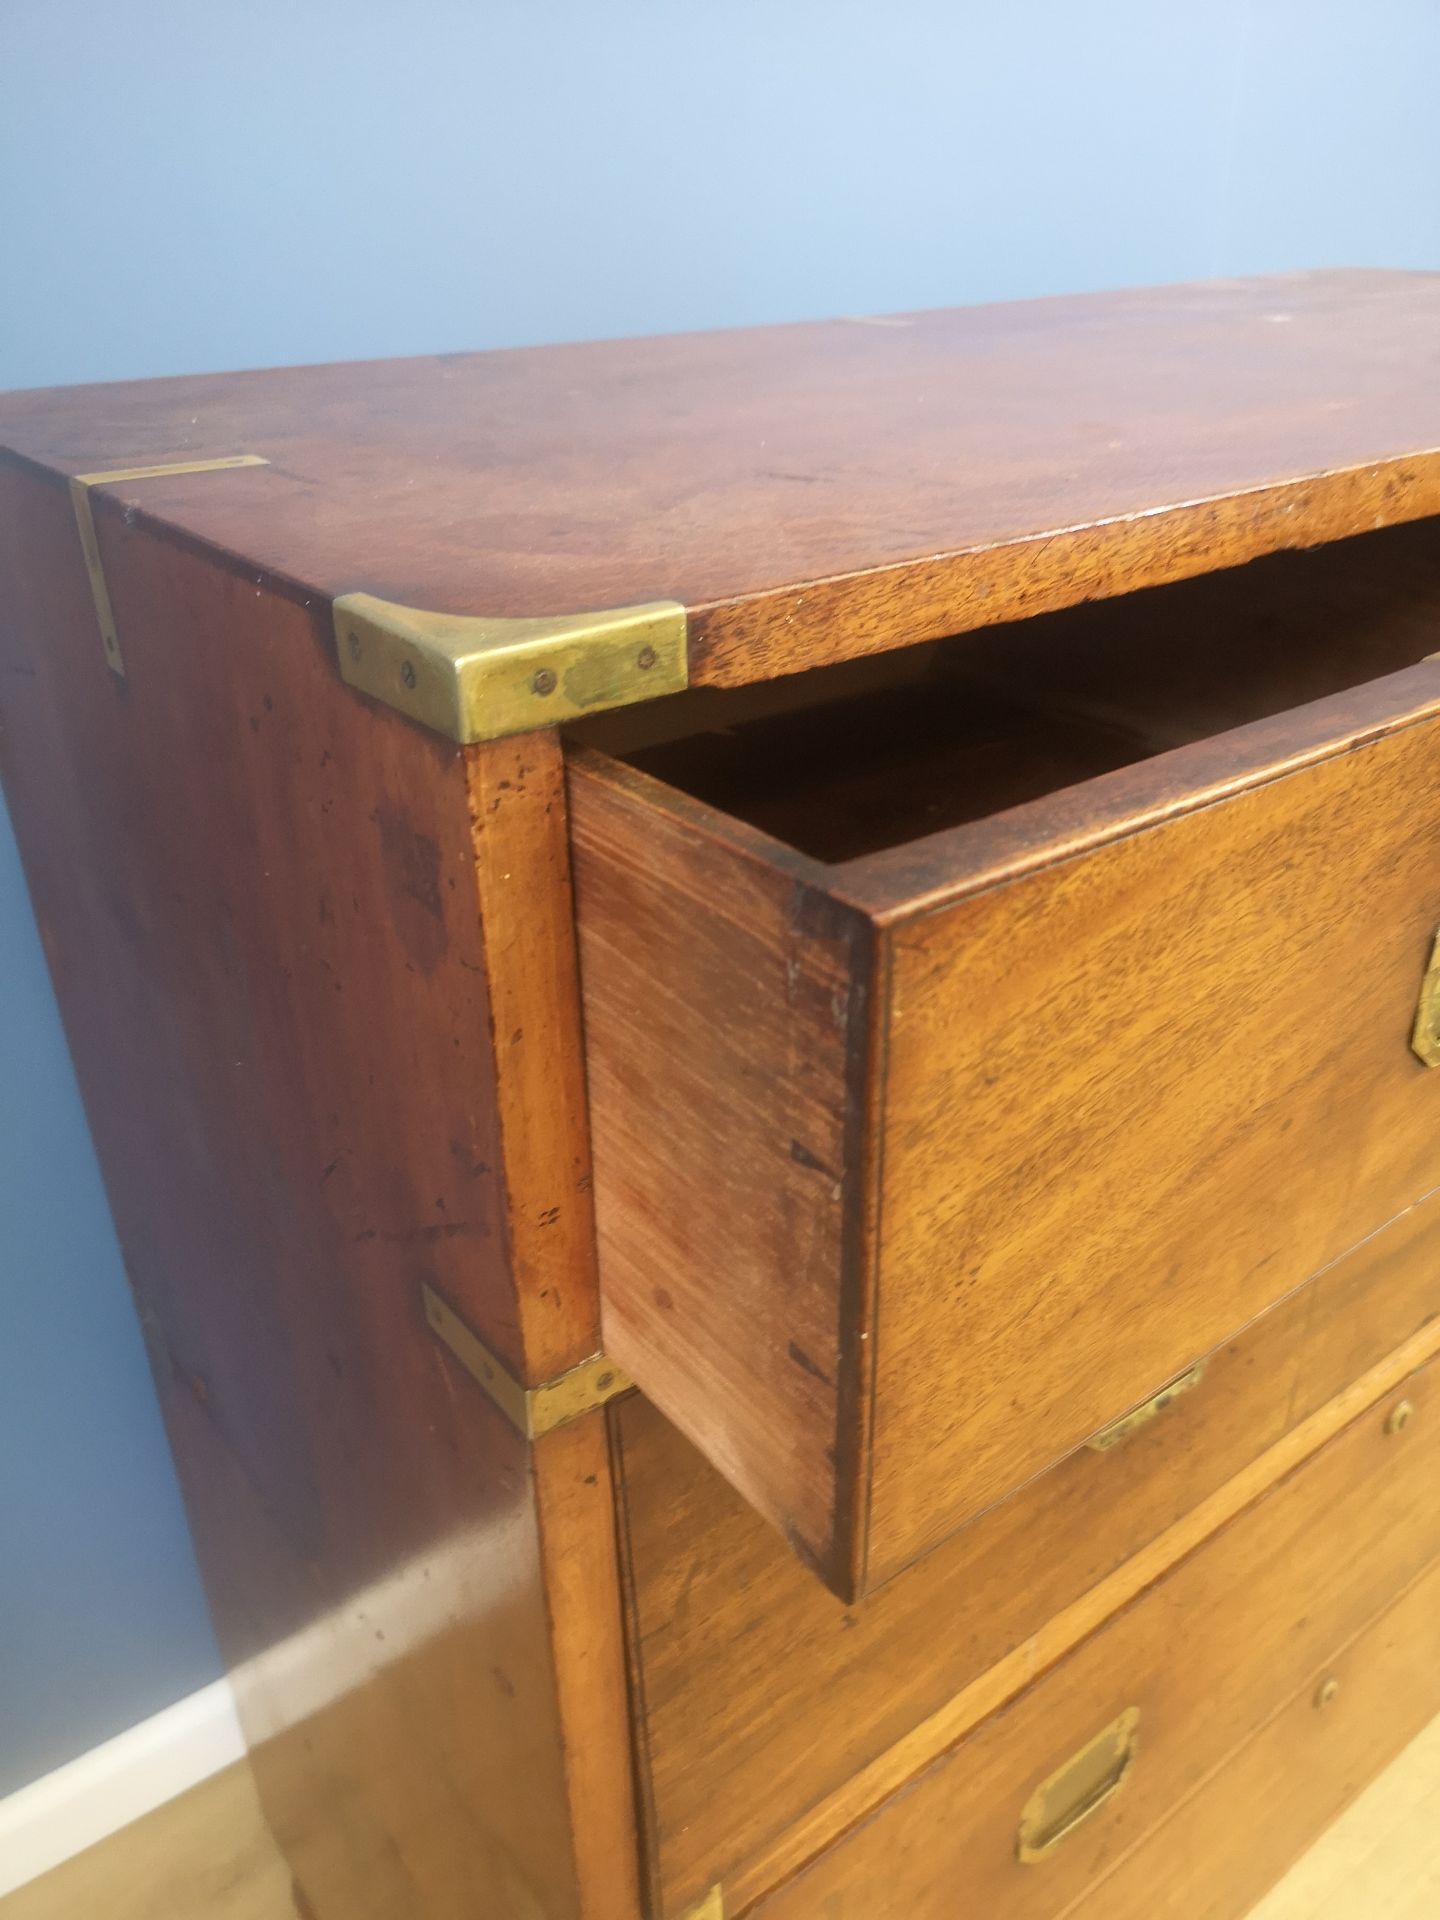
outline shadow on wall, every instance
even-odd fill
[[[0,804],[0,1222],[0,1797],[214,1678],[220,1672],[140,1337],[7,817]]]

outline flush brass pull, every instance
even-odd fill
[[[1178,1399],[1202,1383],[1207,1362],[1202,1359],[1170,1382],[1148,1400],[1099,1431],[1085,1443],[1091,1451],[1105,1452],[1122,1443],[1161,1414]]]
[[[1023,1863],[1036,1863],[1048,1857],[1075,1830],[1103,1808],[1122,1787],[1136,1758],[1140,1709],[1131,1706],[1036,1789],[1022,1810],[1017,1839],[1017,1858]]]
[[[1427,1067],[1440,1066],[1440,933],[1436,934],[1427,967],[1421,983],[1415,1019],[1410,1039],[1412,1050]]]

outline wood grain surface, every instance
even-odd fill
[[[946,1542],[861,1604],[847,1608],[822,1589],[776,1534],[646,1400],[636,1396],[615,1409],[643,1816],[659,1914],[680,1913],[713,1882],[765,1884],[768,1863],[831,1838],[856,1811],[847,1789],[903,1750],[912,1772],[955,1737],[954,1704],[1069,1610],[1088,1627],[1075,1603],[1113,1577],[1129,1579],[1135,1555],[1418,1334],[1440,1342],[1440,1199],[1431,1198],[1321,1275],[1211,1358],[1201,1384],[1111,1452],[1080,1451]],[[924,1722],[951,1710],[925,1752]],[[1097,1602],[1099,1618],[1135,1590]],[[1030,1676],[1018,1666],[1012,1691]]]
[[[353,697],[335,678],[325,618],[136,525],[108,528],[112,599],[126,632],[127,679],[105,668],[67,497],[14,466],[4,467],[0,696],[5,784],[122,1246],[147,1333],[224,1655],[232,1667],[264,1801],[320,1920],[470,1920],[478,1908],[577,1920],[634,1920],[635,1872],[619,1609],[604,1420],[529,1447],[426,1327],[420,1288],[434,1287],[522,1378],[537,1379],[595,1349],[598,1329],[565,852],[555,742],[510,742],[468,755]]]
[[[1440,911],[1434,794],[1440,791],[1440,669],[1406,667],[1301,704],[905,846],[831,866],[592,748],[573,755],[570,783],[597,1163],[602,1291],[618,1358],[661,1407],[814,1562],[842,1598],[875,1586],[1127,1410],[1440,1182],[1434,1132],[1440,1086],[1408,1048],[1416,998]],[[799,1045],[793,982],[832,978],[831,1011]],[[1432,541],[1425,589],[1394,624],[1389,665],[1421,643],[1415,621],[1436,606]],[[817,1091],[844,1156],[816,1150],[792,1122]],[[796,1346],[838,1390],[833,1402],[785,1376]],[[752,1199],[744,1213],[726,1197],[738,1178]],[[843,1008],[847,1071],[834,1049]],[[759,1421],[756,1382],[774,1384]]]
[[[828,1569],[853,1558],[852,1513],[864,1411],[853,1347],[859,1328],[856,1207],[861,1083],[868,1064],[868,970],[863,921],[723,836],[708,834],[678,806],[655,807],[652,783],[575,764],[571,784],[590,1096],[594,1125],[600,1258],[609,1283],[603,1315],[604,1349],[688,1430],[805,1559]]]
[[[1266,1883],[1316,1825],[1352,1797],[1356,1784],[1380,1767],[1398,1728],[1417,1715],[1440,1669],[1440,1653],[1431,1640],[1440,1619],[1435,1572],[1429,1573],[1327,1666],[1343,1687],[1326,1716],[1315,1715],[1312,1689],[1306,1689],[1167,1821],[1097,1891],[1095,1915],[1148,1920],[1226,1920],[1246,1909],[1206,1906],[1210,1888],[1220,1893],[1213,1835],[1230,1826],[1234,1810],[1264,1804],[1271,1816],[1227,1877],[1223,1895],[1248,1901],[1251,1889]],[[242,1762],[0,1901],[0,1920],[64,1920],[103,1910],[111,1920],[296,1920],[287,1871],[264,1824],[249,1769]],[[1431,1920],[1440,1883],[1440,1721],[1431,1721],[1266,1895],[1251,1920],[1358,1920],[1381,1912],[1391,1920]]]
[[[1374,1407],[996,1714],[772,1896],[736,1908],[761,1920],[946,1920],[957,1911],[1041,1920],[1069,1911],[1276,1714],[1324,1674],[1330,1661],[1420,1576],[1440,1552],[1440,1516],[1425,1496],[1440,1445],[1433,1367],[1404,1384],[1416,1414],[1402,1433],[1391,1431],[1391,1401]],[[1140,1712],[1139,1752],[1122,1790],[1040,1864],[1018,1861],[1015,1842],[1021,1810],[1034,1789],[1126,1708]],[[1434,1709],[1433,1684],[1398,1725],[1383,1694],[1364,1717],[1381,1732],[1373,1764],[1382,1764]],[[1412,1623],[1419,1669],[1434,1633]],[[1252,1802],[1233,1814],[1248,1827],[1264,1818]]]
[[[1439,899],[1440,671],[1416,664],[1440,597],[1440,497],[1439,276],[1339,272],[712,336],[156,382],[0,399],[0,763],[267,1813],[315,1920],[674,1919],[725,1864],[732,1906],[782,1916],[948,1914],[957,1872],[1009,1920],[1082,1899],[1192,1797],[1436,1552],[1433,1384],[1414,1382],[1419,1420],[1391,1435],[1374,1409],[1308,1461],[1382,1371],[1436,1338],[1422,1209],[1340,1265],[1325,1265],[1435,1186],[1439,1087],[1404,1046]],[[797,831],[753,805],[686,792],[686,738],[662,781],[590,749],[567,763],[553,734],[459,752],[338,683],[328,602],[357,588],[456,613],[558,613],[674,596],[688,607],[697,699],[804,673],[780,704],[920,643],[982,631],[943,710],[907,663],[850,730],[816,710]],[[1118,1816],[1088,1825],[1042,1894],[1012,1876],[1017,1799],[1136,1687],[1155,1736]],[[527,1443],[425,1326],[420,1290],[438,1292],[524,1383],[549,1379],[598,1345],[597,1216],[607,1342],[650,1393]],[[96,487],[93,507],[128,675],[105,668],[65,480],[72,473],[237,452],[268,465]],[[1212,1347],[1207,1385],[1119,1456],[1082,1455],[1079,1442]],[[566,807],[573,806],[599,1193],[592,1202]],[[842,1608],[662,1422],[658,1406],[839,1593],[877,1597]],[[965,807],[948,799],[957,712]],[[637,1847],[633,1719],[648,1857]]]
[[[958,631],[1440,511],[1440,382],[1435,378],[1440,275],[1332,271],[737,332],[15,394],[0,402],[0,443],[55,475],[244,451],[268,458],[269,467],[97,489],[101,542],[121,515],[135,512],[268,588],[318,602],[355,589],[451,612],[542,615],[677,598],[692,612],[692,678],[731,685]]]
[[[1066,1914],[1069,1920],[1238,1920],[1381,1769],[1440,1707],[1440,1571],[1431,1568],[1376,1620],[1324,1663],[1291,1700]],[[1433,1794],[1413,1822],[1397,1821],[1389,1867],[1373,1862],[1370,1871],[1334,1872],[1319,1899],[1306,1900],[1302,1885],[1255,1910],[1254,1920],[1299,1920],[1302,1914],[1313,1920],[1429,1920],[1437,1893]],[[1415,1779],[1426,1788],[1434,1778],[1417,1755]],[[1217,1836],[1243,1834],[1244,1845],[1217,1846]],[[1398,1800],[1409,1783],[1402,1777],[1389,1788]]]
[[[1276,1883],[1252,1913],[1251,1920],[1345,1920],[1349,1917],[1381,1912],[1391,1920],[1429,1920],[1440,1903],[1440,1721],[1432,1720],[1387,1768],[1377,1775]],[[1343,1729],[1325,1745],[1338,1761],[1336,1804],[1349,1797],[1373,1767],[1373,1752],[1342,1752]],[[1385,1671],[1367,1665],[1394,1706],[1397,1723],[1423,1695],[1424,1680],[1404,1669]],[[1285,1728],[1277,1728],[1271,1751],[1256,1766],[1256,1779],[1288,1780],[1291,1797],[1303,1779],[1315,1780],[1312,1769],[1302,1776],[1284,1766]],[[1207,1816],[1203,1810],[1198,1821],[1174,1837],[1202,1858],[1204,1846],[1197,1829]],[[1440,1605],[1419,1586],[1406,1596],[1406,1608],[1430,1604],[1432,1621],[1440,1621]],[[1421,1676],[1440,1672],[1440,1653],[1427,1652],[1420,1637]],[[1398,1608],[1381,1625],[1390,1643],[1389,1623],[1402,1624]]]
[[[1314,766],[894,928],[889,946],[869,1579],[879,1580],[1147,1394],[1440,1181],[1440,1085],[1408,1047],[1418,988],[1440,913],[1440,724],[1431,719]]]

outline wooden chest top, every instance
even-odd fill
[[[160,476],[107,488],[103,512],[132,511],[305,600],[361,592],[456,615],[549,616],[673,599],[687,610],[690,682],[733,685],[890,648],[1440,511],[1440,275],[1348,270],[1102,294],[876,319],[13,394],[0,402],[0,446],[59,475],[241,453],[261,454],[269,465],[220,474]]]

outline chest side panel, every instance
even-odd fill
[[[552,1080],[548,1126],[569,1145],[535,1144],[524,1128],[525,1028],[542,1057],[561,1015],[555,969],[531,966],[528,1002],[502,936],[508,904],[475,854],[478,833],[519,885],[559,887],[564,870],[545,869],[545,758],[509,743],[483,767],[340,685],[326,620],[138,527],[110,521],[99,529],[127,675],[107,668],[66,491],[1,466],[4,600],[0,684],[6,789],[175,1451],[222,1650],[233,1671],[266,1807],[320,1920],[396,1920],[420,1911],[455,1920],[502,1902],[518,1914],[622,1916],[633,1865],[623,1717],[590,1714],[609,1742],[610,1903],[582,1907],[576,1804],[585,1764],[568,1765],[564,1627],[550,1556],[584,1551],[593,1608],[587,1700],[621,1675],[605,1456],[572,1477],[549,1446],[531,1447],[432,1335],[422,1289],[439,1292],[517,1375],[588,1350],[596,1340],[583,1113]]]

